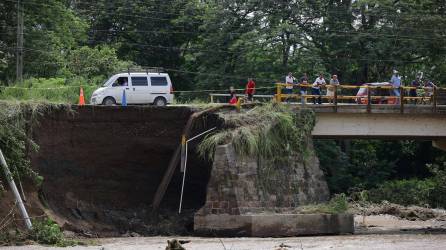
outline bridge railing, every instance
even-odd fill
[[[307,94],[312,88],[312,84],[294,84],[276,83],[275,89],[275,93],[270,95],[266,94],[252,96],[254,99],[269,100],[273,99],[278,102],[289,102],[293,100],[307,104],[309,100],[320,98],[324,101],[333,105],[336,112],[338,105],[344,103],[366,105],[369,112],[372,105],[376,104],[399,105],[402,113],[406,104],[418,104],[431,105],[435,112],[438,104],[446,104],[446,88],[441,88],[434,85],[431,87],[415,87],[403,86],[399,87],[400,96],[396,96],[392,91],[396,88],[392,86],[386,85],[324,85],[319,86],[324,89],[331,88],[333,95],[317,95]],[[229,97],[229,94],[224,94],[210,93],[209,95],[212,103],[222,97]],[[415,90],[416,96],[407,95],[411,90]],[[359,89],[364,89],[365,91],[359,95],[357,94]],[[286,87],[288,89],[287,94],[283,92]],[[302,88],[304,90],[304,94],[299,93]],[[244,96],[242,93],[235,96],[240,97]],[[383,93],[382,89],[388,92]]]
[[[270,100],[275,99],[276,95],[270,94],[271,95],[261,94],[254,94],[253,96],[253,100]],[[210,100],[210,102],[213,103],[218,99],[216,98],[224,97],[229,98],[230,96],[230,94],[212,93],[209,94]],[[236,94],[237,97],[245,97],[245,95],[243,94]]]
[[[277,83],[276,86],[275,100],[278,102],[289,101],[293,99],[304,99],[302,101],[306,104],[309,99],[313,99],[320,98],[334,105],[335,112],[337,109],[337,105],[342,102],[354,103],[358,104],[367,105],[367,110],[370,111],[372,104],[382,104],[399,105],[402,113],[404,111],[404,107],[407,102],[411,102],[414,104],[423,104],[432,105],[433,110],[436,111],[439,98],[439,92],[442,91],[443,95],[446,93],[446,88],[441,88],[434,85],[431,87],[410,87],[402,86],[398,88],[401,96],[397,96],[390,92],[396,89],[392,86],[384,85],[372,85],[321,85],[320,88],[331,88],[333,92],[333,95],[322,95],[283,93],[283,89],[289,87],[287,92],[296,88],[303,89],[305,93],[313,87],[311,84],[291,84]],[[389,90],[388,95],[374,95],[371,90]],[[407,96],[406,91],[415,90],[417,95],[418,96]],[[366,91],[360,95],[355,94],[354,90],[365,89]],[[346,90],[350,93],[341,93]],[[446,97],[442,96],[443,102]],[[423,93],[419,93],[422,89]]]

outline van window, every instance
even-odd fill
[[[131,77],[132,82],[132,86],[148,86],[148,82],[147,77]]]
[[[119,77],[119,79],[118,77],[112,85],[114,87],[128,86],[128,77]]]
[[[166,77],[151,77],[151,85],[154,86],[167,86],[168,84]]]

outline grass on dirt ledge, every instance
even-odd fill
[[[271,103],[262,106],[258,106],[250,110],[238,113],[234,112],[218,113],[224,119],[224,129],[209,135],[200,143],[198,150],[201,156],[212,160],[215,150],[218,145],[223,145],[228,143],[232,143],[237,153],[241,156],[248,156],[258,158],[277,160],[283,160],[283,155],[290,155],[294,153],[305,155],[307,147],[308,138],[315,124],[315,116],[312,110],[301,109],[296,111],[285,105]]]

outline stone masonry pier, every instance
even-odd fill
[[[207,190],[206,203],[194,216],[194,229],[197,233],[206,235],[245,236],[256,236],[263,237],[331,234],[354,233],[353,216],[348,214],[300,214],[295,211],[300,206],[319,203],[327,201],[329,197],[328,188],[316,156],[312,154],[305,161],[298,156],[291,156],[290,166],[278,166],[268,162],[260,164],[257,160],[238,156],[231,144],[217,147],[214,158],[214,162]]]

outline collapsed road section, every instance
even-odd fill
[[[192,224],[185,219],[189,213],[199,209],[204,204],[211,163],[199,157],[194,153],[196,144],[190,144],[188,177],[186,182],[187,192],[184,193],[183,206],[186,216],[174,216],[179,204],[180,194],[181,176],[177,167],[160,205],[161,221],[153,220],[151,213],[151,203],[171,158],[180,142],[182,131],[189,118],[196,110],[184,107],[161,108],[141,107],[99,107],[85,106],[70,111],[54,109],[45,113],[34,130],[34,139],[40,148],[32,159],[33,166],[44,178],[40,196],[57,217],[64,227],[74,231],[87,231],[102,235],[118,235],[128,232],[136,232],[140,234],[186,232],[185,227],[191,228]],[[195,124],[191,133],[198,133],[205,126],[214,126],[217,121],[212,115],[200,118]],[[157,230],[157,223],[167,224],[166,219],[172,226],[163,230]]]
[[[102,107],[90,106],[63,108],[56,106],[46,108],[31,131],[33,139],[39,146],[39,150],[31,155],[32,167],[45,179],[37,192],[32,192],[28,197],[31,214],[36,215],[43,211],[61,225],[63,229],[86,235],[103,236],[118,236],[136,233],[140,235],[198,234],[203,235],[257,236],[284,236],[353,233],[353,216],[320,208],[316,205],[326,203],[329,198],[328,188],[312,146],[311,133],[314,123],[312,111],[293,111],[276,106],[268,106],[251,107],[238,112],[231,108],[213,109],[209,112],[188,107]],[[179,151],[183,135],[187,134],[189,138],[215,128],[211,135],[190,142],[188,146],[187,167],[181,213],[179,213],[183,176],[180,170]],[[310,205],[317,209],[300,209]]]

